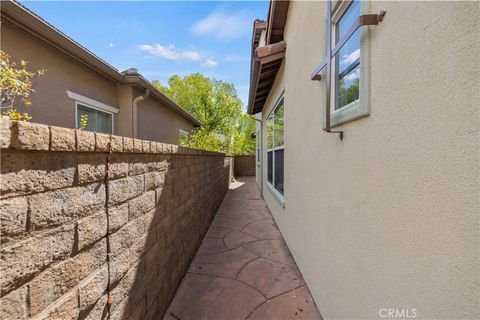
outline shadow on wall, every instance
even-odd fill
[[[1,121],[0,122],[1,169],[0,190],[0,256],[0,314],[5,319],[101,319],[107,316],[108,291],[112,296],[111,319],[158,319],[165,311],[192,258],[228,188],[231,176],[232,159],[221,154],[183,148],[167,144],[25,122]],[[108,175],[106,171],[106,160],[110,158]],[[107,264],[107,251],[110,258]]]
[[[115,205],[112,210],[128,203],[129,215],[129,223],[112,235],[110,241],[112,250],[111,273],[112,319],[157,319],[164,314],[196,251],[229,186],[229,167],[225,166],[224,156],[181,156],[143,155],[131,163],[132,174],[144,175],[144,193],[138,197]],[[115,191],[115,181],[113,180],[112,195]],[[164,171],[151,171],[156,168],[165,169]]]

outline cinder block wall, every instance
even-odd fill
[[[235,155],[234,158],[234,169],[235,175],[236,177],[241,176],[255,176],[256,165],[255,156],[253,155]]]
[[[4,319],[104,319],[107,314],[107,292],[111,292],[112,300],[111,311],[112,319],[159,319],[164,313],[228,187],[231,177],[232,158],[221,154],[183,148],[179,146],[31,123],[0,120],[1,137],[0,230],[1,234],[0,317]],[[110,261],[106,260],[110,251]]]

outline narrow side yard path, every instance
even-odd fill
[[[233,319],[321,319],[306,285],[265,203],[260,197],[254,177],[245,177],[232,184],[205,237],[164,318],[168,320]]]

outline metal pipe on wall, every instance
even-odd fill
[[[262,200],[263,198],[263,121],[260,119],[255,118],[252,114],[251,118],[260,123],[260,151],[261,156],[260,161],[260,193]]]

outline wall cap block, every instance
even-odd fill
[[[76,129],[52,126],[31,122],[9,120],[4,118],[0,118],[0,149],[6,149],[52,151],[87,152],[108,152],[110,142],[112,146],[112,152],[117,153],[163,154],[182,155],[215,156],[227,156],[223,153],[189,148],[176,145],[159,142],[94,132]]]

